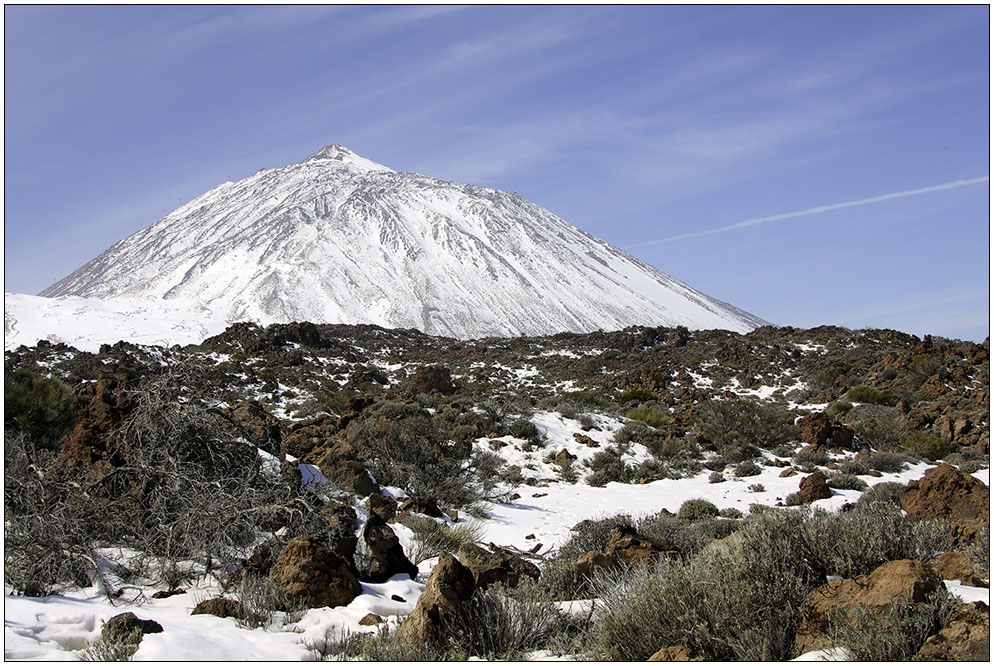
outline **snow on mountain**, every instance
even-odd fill
[[[304,320],[325,323],[369,323],[461,338],[619,329],[633,324],[720,328],[743,333],[767,322],[698,291],[573,226],[517,194],[440,180],[415,173],[398,173],[337,145],[328,145],[299,163],[276,169],[265,169],[243,180],[221,184],[112,248],[39,294],[44,297],[72,296],[171,307],[173,314],[188,311],[213,322],[254,321],[261,324]],[[7,309],[8,319],[20,320],[26,302]]]

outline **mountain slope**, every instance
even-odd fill
[[[369,323],[461,338],[623,328],[635,324],[719,328],[743,332],[767,322],[710,297],[578,229],[517,194],[392,171],[337,145],[330,145],[301,162],[279,169],[262,170],[238,183],[226,182],[116,245],[40,295],[169,302],[196,311],[211,310],[226,321]]]

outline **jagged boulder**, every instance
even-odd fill
[[[355,555],[355,562],[361,580],[381,584],[397,574],[408,574],[412,579],[417,576],[418,568],[407,558],[395,533],[376,513],[370,513],[359,534]]]
[[[945,580],[959,580],[962,584],[977,587],[988,587],[989,572],[983,570],[973,562],[968,553],[961,551],[944,552],[930,563],[939,576]]]
[[[280,449],[282,455],[289,455],[302,461],[309,461],[310,454],[314,451],[326,448],[333,443],[335,436],[340,430],[337,417],[324,416],[307,422],[294,424],[281,440]]]
[[[438,506],[435,500],[430,498],[409,498],[401,502],[397,508],[397,515],[403,514],[418,513],[436,518],[442,518],[444,515]]]
[[[924,661],[949,661],[990,662],[990,642],[989,607],[982,600],[972,603],[960,604],[952,609],[941,631],[927,640],[918,653],[918,659]]]
[[[310,607],[330,607],[348,605],[361,591],[361,587],[348,562],[318,540],[312,537],[301,536],[291,540],[270,570],[269,575],[282,589],[291,603],[303,603]]]
[[[270,453],[279,455],[282,439],[279,420],[267,412],[257,400],[246,400],[233,404],[229,411],[231,415],[240,426],[245,437],[254,445]]]
[[[611,531],[608,544],[605,550],[605,554],[616,557],[619,561],[629,566],[652,567],[660,558],[671,559],[680,559],[680,553],[676,546],[666,542],[639,535],[634,528],[622,524]]]
[[[327,527],[327,541],[331,546],[333,551],[354,568],[354,555],[357,544],[356,532],[358,525],[356,512],[352,507],[341,503],[332,501],[326,504],[318,511],[318,515]]]
[[[191,611],[191,615],[208,614],[223,618],[231,617],[236,618],[242,617],[242,607],[240,602],[233,600],[219,597],[202,601]]]
[[[664,647],[649,657],[648,661],[653,662],[658,662],[683,661],[687,662],[694,661],[704,661],[704,657],[694,657],[688,647],[680,645],[674,646]]]
[[[142,637],[146,634],[163,632],[163,628],[159,623],[152,620],[145,620],[138,618],[133,612],[124,612],[112,617],[105,622],[101,629],[101,638],[106,643],[113,643],[118,641],[123,637],[130,636],[136,638],[135,643],[140,642]]]
[[[127,390],[133,384],[126,373],[101,372],[98,375],[92,395],[76,409],[77,423],[72,432],[65,436],[61,443],[61,454],[54,464],[55,477],[64,478],[76,477],[81,473],[91,480],[102,478],[127,461],[124,447],[114,440],[113,435],[123,422],[132,406]]]
[[[832,493],[825,476],[821,471],[817,471],[812,474],[802,479],[799,485],[799,489],[805,504],[809,504],[819,499],[823,499],[831,497]]]
[[[367,498],[370,511],[377,514],[383,521],[388,522],[394,519],[397,513],[398,503],[394,498],[385,496],[379,493],[371,493]]]
[[[536,580],[540,577],[540,571],[536,565],[507,549],[495,548],[489,551],[472,544],[463,544],[458,548],[457,559],[472,572],[477,588],[484,589],[493,583],[501,583],[508,587],[513,587],[517,586],[522,577],[526,576]]]
[[[795,638],[795,650],[800,653],[831,647],[829,620],[843,610],[852,609],[862,604],[870,611],[883,612],[898,600],[906,600],[912,603],[925,602],[928,595],[943,586],[942,580],[927,563],[914,560],[897,560],[881,565],[869,574],[852,579],[833,580],[813,590],[808,596],[808,605]]]
[[[813,446],[820,447],[826,443],[831,433],[831,423],[829,417],[823,412],[808,414],[799,418],[796,423],[801,432],[801,441]]]
[[[425,590],[419,598],[414,610],[399,626],[397,632],[397,639],[401,644],[414,645],[445,642],[445,628],[464,617],[466,603],[473,597],[476,587],[472,572],[449,553],[442,552],[439,557],[439,561],[429,577]]]
[[[921,479],[910,482],[900,493],[901,508],[914,520],[926,520],[939,519],[948,521],[959,539],[965,542],[972,541],[979,530],[989,527],[990,498],[988,485],[944,462],[938,466],[927,470]]]
[[[450,395],[455,392],[455,388],[452,383],[450,370],[446,367],[442,366],[422,366],[416,369],[412,391],[416,394],[433,394]]]
[[[592,578],[598,570],[611,570],[619,567],[619,561],[617,556],[597,551],[590,551],[579,556],[574,566],[576,573],[581,576],[587,578]]]

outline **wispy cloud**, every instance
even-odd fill
[[[625,249],[630,249],[709,235],[770,222],[812,215],[842,209],[945,190],[957,188],[989,181],[989,175],[975,178],[966,179],[915,189],[885,194],[863,199],[833,204],[818,206],[806,209],[764,217],[747,219],[736,223],[708,230],[677,235],[655,240],[625,246]]]

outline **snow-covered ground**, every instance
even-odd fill
[[[189,614],[198,601],[218,595],[217,587],[206,583],[187,588],[187,593],[164,599],[151,599],[152,588],[139,595],[130,592],[112,604],[98,587],[71,590],[62,595],[36,598],[5,595],[4,658],[10,660],[76,660],[99,635],[102,622],[119,613],[129,611],[162,624],[163,633],[145,635],[133,659],[141,661],[189,660],[315,660],[326,639],[337,640],[345,632],[375,631],[357,623],[369,612],[395,623],[412,610],[423,589],[425,577],[435,563],[434,559],[422,563],[418,582],[400,574],[384,584],[362,584],[362,594],[346,607],[312,609],[297,621],[271,631],[240,627],[234,619]],[[797,489],[800,475],[780,479],[781,468],[764,466],[760,475],[710,484],[707,471],[688,479],[657,481],[640,485],[610,483],[602,488],[558,482],[540,486],[522,485],[515,490],[521,497],[512,503],[492,505],[490,518],[482,521],[483,541],[529,549],[540,542],[542,554],[566,541],[575,522],[623,513],[646,515],[665,509],[675,512],[686,499],[705,498],[722,508],[734,507],[747,514],[750,503],[772,504]],[[551,413],[539,413],[534,420],[549,439],[546,449],[581,451],[580,447],[570,445],[574,422]],[[929,465],[916,463],[900,473],[864,478],[872,484],[888,481],[907,482],[921,477]],[[965,601],[981,600],[989,603],[989,589],[962,586],[958,581],[947,581],[947,588]],[[836,490],[831,498],[818,501],[817,506],[832,510],[858,497],[858,491]],[[839,654],[813,653],[801,656],[806,660],[839,659]],[[405,526],[396,525],[397,535],[406,547],[412,535]],[[516,447],[524,442],[509,438],[505,454],[522,456]],[[587,433],[606,443],[609,429]],[[989,485],[989,469],[973,475]],[[766,490],[752,493],[748,487],[758,483]],[[540,464],[539,474],[547,472],[547,463]],[[405,599],[401,602],[391,599],[393,594]],[[308,479],[316,475],[308,466]]]
[[[4,297],[4,350],[14,349],[21,345],[34,346],[40,339],[55,343],[63,342],[83,351],[97,352],[102,344],[114,344],[122,339],[137,344],[162,346],[198,344],[208,337],[222,332],[228,326],[223,316],[206,309],[193,309],[164,300],[159,302],[137,301],[125,299],[100,299],[65,296],[52,298],[5,292]]]

